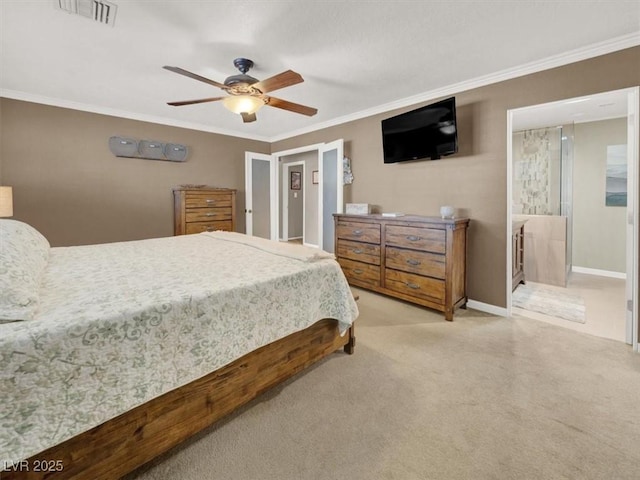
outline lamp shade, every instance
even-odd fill
[[[223,99],[224,106],[231,111],[237,114],[245,113],[252,114],[256,112],[264,105],[264,101],[258,97],[246,95],[238,95],[236,96],[230,96]]]
[[[0,217],[9,217],[13,216],[12,187],[8,186],[0,186]]]

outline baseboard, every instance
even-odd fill
[[[618,272],[596,269],[588,268],[584,267],[572,266],[572,272],[600,276],[614,278],[622,279],[626,279],[626,273],[622,272]]]
[[[487,313],[494,314],[494,315],[506,317],[507,315],[507,309],[505,308],[477,301],[471,300],[467,300],[467,307]]]

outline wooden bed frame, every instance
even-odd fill
[[[352,354],[355,346],[354,326],[341,338],[336,320],[324,319],[307,328],[260,348],[201,378],[152,400],[136,408],[17,464],[3,466],[6,470],[0,473],[0,480],[31,479],[117,479],[139,467],[217,421],[272,387],[277,385],[342,347],[347,354]]]

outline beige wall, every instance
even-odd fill
[[[608,145],[621,145],[627,143],[627,119],[623,118],[611,120],[578,124],[575,125],[573,204],[573,266],[617,272],[626,272],[626,207],[605,206],[605,177]]]
[[[244,150],[267,153],[270,147],[267,143],[95,114],[7,99],[0,99],[2,130],[0,136],[1,183],[14,186],[14,218],[31,224],[43,233],[54,246],[76,245],[169,236],[173,234],[173,206],[172,187],[179,184],[204,184],[237,189],[237,230],[244,232]],[[190,153],[185,163],[114,157],[108,147],[108,139],[113,135],[183,144],[189,147]]]
[[[0,185],[5,185],[3,184],[2,167],[2,156],[1,151],[2,153],[1,147],[2,143],[1,142],[2,138],[3,124],[2,118],[3,120],[3,113],[2,115],[3,110],[2,105],[3,107],[3,100],[4,99],[0,98]]]
[[[181,183],[205,183],[238,189],[238,213],[244,209],[244,151],[275,152],[341,138],[345,139],[345,154],[351,158],[355,181],[346,191],[345,201],[379,205],[385,210],[437,216],[440,205],[455,205],[458,215],[471,217],[468,250],[468,295],[473,300],[502,307],[506,306],[506,111],[510,109],[589,94],[640,85],[640,46],[611,54],[480,88],[457,93],[460,149],[458,154],[438,160],[391,165],[383,165],[380,126],[381,119],[427,104],[431,101],[314,132],[268,145],[264,143],[3,99],[1,103],[2,126],[0,154],[2,183],[15,186],[15,217],[33,224],[49,237],[54,245],[82,244],[170,235],[172,231],[171,186]],[[107,141],[112,134],[182,143],[191,147],[192,152],[186,164],[116,158],[108,152]],[[238,225],[244,226],[240,212]]]
[[[427,102],[277,142],[271,146],[273,152],[341,138],[345,139],[345,154],[351,158],[355,179],[350,192],[351,202],[380,205],[383,210],[436,216],[440,205],[454,205],[458,214],[471,217],[468,248],[468,295],[473,300],[502,307],[506,306],[506,215],[507,207],[506,188],[507,110],[584,95],[640,85],[640,48],[636,47],[611,54],[476,89],[455,93],[458,111],[460,149],[458,154],[438,160],[389,165],[383,165],[380,125],[382,119],[432,102]]]

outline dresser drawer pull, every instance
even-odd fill
[[[418,289],[421,287],[417,284],[411,283],[410,282],[406,282],[406,286],[413,289]]]
[[[363,234],[362,230],[353,230],[353,235],[358,236],[362,235]]]
[[[207,204],[210,204],[215,203],[215,200],[211,199],[207,199],[205,200]]]
[[[353,253],[358,254],[362,254],[364,251],[362,249],[358,248],[354,248],[353,251]]]
[[[354,273],[359,275],[365,272],[363,271],[365,270],[359,269],[354,269],[353,272]]]
[[[417,260],[411,259],[409,259],[405,262],[409,264],[409,265],[416,266],[417,266],[421,264],[421,262]]]
[[[421,240],[421,237],[412,235],[410,235],[406,237],[407,240],[412,241],[417,241]]]
[[[218,215],[215,213],[208,212],[210,213],[206,213],[205,216],[210,217]]]

